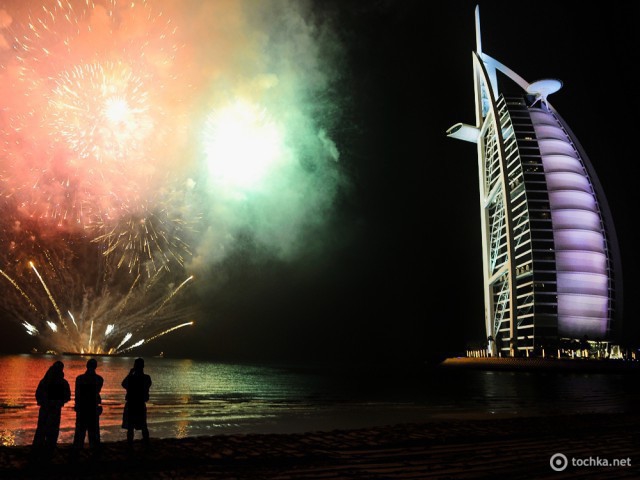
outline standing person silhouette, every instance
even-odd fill
[[[77,375],[75,383],[75,401],[76,421],[73,445],[76,450],[83,448],[85,436],[88,434],[89,447],[97,451],[100,445],[99,417],[102,412],[101,399],[100,393],[103,385],[103,378],[96,373],[97,363],[95,359],[92,358],[87,361],[85,374]]]
[[[37,426],[33,440],[34,455],[34,459],[38,457],[43,453],[48,457],[52,454],[57,444],[59,433],[62,407],[71,399],[71,393],[69,383],[64,377],[64,364],[60,361],[55,361],[49,368],[39,383],[35,395],[37,403],[40,407],[39,412]]]
[[[125,404],[123,415],[122,428],[127,429],[127,440],[129,445],[133,446],[134,430],[141,430],[143,441],[145,444],[149,444],[149,432],[147,424],[147,414],[146,403],[149,399],[149,390],[152,384],[151,377],[144,373],[144,360],[138,357],[134,362],[134,366],[122,382],[122,387],[126,389]]]

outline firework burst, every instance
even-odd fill
[[[37,225],[27,225],[14,220],[13,225],[2,230],[2,243],[13,247],[3,256],[0,271],[0,282],[4,283],[4,293],[0,308],[22,324],[28,334],[39,338],[48,349],[86,353],[117,353],[124,348],[131,348],[132,343],[147,342],[169,329],[192,321],[193,311],[187,287],[194,279],[182,270],[160,269],[131,275],[115,267],[96,244],[88,243],[84,238],[68,235],[43,236],[37,232]]]
[[[19,101],[6,107],[4,138],[2,145],[3,167],[0,171],[0,191],[6,196],[14,196],[25,215],[68,229],[81,229],[94,221],[117,220],[123,203],[130,207],[162,184],[168,162],[175,161],[176,139],[180,138],[179,115],[168,114],[167,95],[176,92],[177,69],[174,65],[177,46],[173,39],[174,27],[160,12],[155,14],[147,2],[89,1],[68,1],[54,0],[29,9],[26,22],[12,24],[14,57],[4,67],[16,72],[12,87]]]
[[[328,38],[301,2],[209,2],[162,0],[4,0],[0,6],[0,87],[5,93],[0,111],[0,247],[0,308],[24,327],[26,332],[56,350],[118,353],[191,324],[196,303],[190,300],[194,272],[206,275],[235,249],[239,237],[249,235],[258,249],[291,261],[309,242],[304,238],[325,220],[340,181],[335,165],[339,150],[318,123],[327,120],[325,102],[315,107],[314,95],[330,86],[326,67],[318,56],[334,49],[315,46],[314,40]]]
[[[91,241],[101,244],[103,255],[111,257],[111,262],[119,268],[125,268],[132,273],[139,273],[143,269],[154,272],[161,268],[169,269],[175,264],[182,268],[186,261],[192,254],[187,238],[193,234],[193,223],[186,220],[176,213],[171,213],[165,209],[149,207],[145,210],[138,210],[127,215],[120,215],[118,221],[95,222],[90,226],[96,233]]]
[[[11,48],[2,52],[0,69],[14,92],[1,112],[0,177],[3,216],[1,233],[0,280],[6,288],[0,306],[50,349],[88,353],[116,353],[192,323],[193,308],[182,303],[193,277],[183,268],[191,252],[187,237],[190,229],[183,193],[188,180],[175,175],[168,181],[167,165],[176,160],[181,118],[171,107],[179,102],[175,57],[178,50],[172,21],[143,1],[53,0],[16,6],[15,19],[4,24],[3,39],[11,38]]]

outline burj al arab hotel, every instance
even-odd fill
[[[476,49],[473,55],[476,125],[457,123],[446,132],[449,137],[477,144],[484,288],[485,322],[489,354],[505,356],[521,355],[561,340],[585,339],[607,341],[614,340],[621,329],[622,309],[622,272],[616,235],[609,207],[591,162],[571,130],[550,103],[548,97],[562,87],[560,80],[548,79],[529,82],[482,50],[478,7],[476,7]]]

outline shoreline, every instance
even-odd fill
[[[412,423],[360,429],[309,432],[302,434],[242,434],[193,437],[178,439],[153,439],[146,449],[137,437],[132,450],[122,441],[104,443],[99,456],[93,456],[86,446],[75,463],[71,461],[71,447],[67,444],[59,445],[51,462],[45,465],[30,463],[31,446],[0,447],[0,478],[118,478],[185,478],[194,479],[217,478],[251,479],[262,478],[305,480],[317,478],[330,479],[383,478],[387,479],[486,478],[492,475],[507,475],[511,478],[558,478],[559,473],[552,470],[549,463],[552,455],[562,452],[570,461],[561,478],[586,478],[591,474],[603,479],[637,478],[640,464],[640,412],[634,412],[453,420],[434,420],[424,423]],[[584,459],[629,460],[630,466],[584,465]],[[573,466],[571,460],[583,461],[583,465]]]
[[[586,359],[523,357],[448,357],[438,364],[438,368],[450,368],[496,370],[527,371],[577,372],[582,373],[640,373],[640,362],[636,361],[597,359]]]

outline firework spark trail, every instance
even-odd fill
[[[193,233],[193,226],[177,215],[172,215],[165,209],[159,209],[155,212],[145,209],[135,214],[123,216],[116,221],[97,221],[87,229],[95,234],[92,241],[103,245],[103,255],[116,257],[115,263],[120,267],[124,267],[131,272],[139,272],[143,265],[147,264],[151,265],[154,271],[162,267],[170,267],[172,263],[184,267],[185,260],[191,256],[191,247],[184,239]]]
[[[170,293],[167,297],[160,305],[152,314],[151,316],[154,317],[156,316],[158,312],[162,310],[165,305],[190,281],[194,278],[191,276],[188,278],[183,282],[174,290]]]
[[[118,315],[121,315],[129,300],[134,292],[134,290],[139,281],[141,277],[142,276],[139,272],[124,298],[120,303],[117,310],[118,311]]]
[[[170,328],[151,337],[147,339],[144,339],[129,347],[120,350],[116,349],[116,353],[123,353],[143,344],[144,343],[148,343],[162,336],[184,327],[188,326],[192,326],[194,324],[193,320]],[[121,344],[118,348],[122,346]]]
[[[89,338],[88,343],[88,351],[93,351],[92,346],[94,321],[95,320],[91,319],[90,328]]]
[[[72,313],[73,312],[68,311],[69,317],[71,318],[72,322],[76,328],[76,331],[78,331],[78,326]]]
[[[54,297],[52,295],[46,283],[33,263],[30,260],[29,264],[30,266],[37,276],[53,306],[63,327],[67,330],[67,326],[62,317],[62,315]]]
[[[0,274],[11,283],[14,287],[27,302],[32,309],[37,313],[38,311],[37,307],[34,305],[29,297],[12,278],[8,275],[2,270],[0,268]]]

